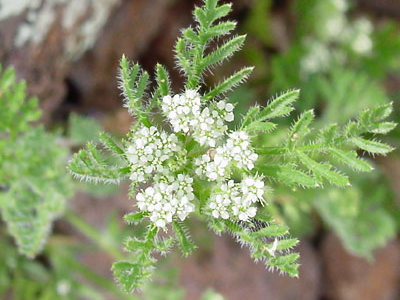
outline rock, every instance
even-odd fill
[[[158,33],[163,31],[161,26],[167,17],[166,11],[173,0],[154,0],[150,2],[147,0],[136,0],[134,1],[125,1],[115,12],[110,19],[101,36],[97,41],[94,48],[73,64],[68,75],[72,83],[81,95],[80,104],[103,110],[110,110],[121,106],[122,100],[119,96],[120,92],[117,88],[118,84],[117,79],[119,61],[124,53],[131,60],[137,61],[142,54],[148,50],[149,45]],[[156,50],[151,47],[151,51]]]
[[[157,61],[166,64],[171,72],[176,87],[181,87],[182,80],[174,66],[173,47],[181,28],[187,26],[193,21],[191,12],[195,4],[201,4],[200,0],[134,0],[21,0],[17,1],[0,0],[0,62],[6,66],[12,65],[16,67],[18,76],[27,80],[29,93],[39,97],[44,113],[44,122],[49,123],[53,112],[65,102],[71,102],[80,105],[79,109],[84,111],[96,109],[107,111],[121,106],[116,77],[119,59],[124,52],[131,60],[139,61],[151,74]],[[234,13],[238,14],[249,5],[235,0]],[[68,115],[71,105],[64,105],[53,118]]]
[[[376,251],[373,262],[369,262],[363,259],[354,256],[346,252],[338,238],[330,233],[324,240],[322,244],[322,253],[324,269],[326,270],[326,279],[324,292],[326,299],[335,300],[352,300],[356,299],[371,300],[392,300],[399,299],[398,283],[400,279],[400,244],[399,240],[390,242],[383,248]]]
[[[66,91],[64,83],[66,73],[70,62],[78,58],[88,49],[92,47],[113,9],[120,4],[120,0],[103,0],[99,1],[85,0],[22,0],[18,1],[0,0],[0,62],[6,66],[11,65],[15,66],[19,76],[27,80],[29,92],[41,98],[41,105],[44,110],[44,121],[48,120],[51,112],[58,106],[64,96]]]
[[[181,29],[194,24],[192,12],[195,5],[201,5],[202,1],[196,0],[152,0],[150,6],[148,0],[125,1],[111,17],[102,35],[98,40],[94,48],[79,60],[75,62],[68,75],[72,83],[81,94],[80,102],[85,106],[107,111],[120,107],[122,102],[116,76],[117,77],[120,57],[124,54],[133,62],[137,62],[153,77],[155,66],[157,62],[164,64],[171,76],[172,87],[177,93],[182,87],[184,79],[175,65],[174,48],[177,37],[181,34]],[[249,3],[241,1],[234,1],[232,19],[248,7]]]
[[[303,241],[300,245],[299,250],[301,254],[301,260],[300,274],[299,279],[281,275],[277,272],[272,273],[266,270],[265,266],[261,263],[256,264],[250,257],[247,249],[243,248],[236,244],[229,235],[224,237],[216,237],[214,240],[214,245],[209,252],[198,255],[179,262],[181,277],[181,284],[187,289],[186,299],[199,299],[200,295],[207,289],[211,287],[223,295],[230,300],[241,300],[245,299],[258,300],[299,300],[303,299],[311,300],[318,299],[320,283],[320,264],[315,252],[311,246],[307,241]]]

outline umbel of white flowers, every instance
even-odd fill
[[[246,221],[255,216],[257,211],[256,202],[263,202],[264,188],[263,180],[259,176],[243,178],[241,182],[234,182],[230,177],[230,170],[233,166],[246,172],[254,168],[254,164],[258,157],[251,147],[250,138],[246,132],[242,131],[229,132],[226,123],[234,120],[233,105],[222,100],[205,106],[199,93],[193,90],[188,90],[184,93],[172,96],[168,95],[163,98],[161,107],[174,132],[190,136],[203,147],[204,151],[194,158],[185,157],[184,161],[193,163],[194,169],[182,171],[182,161],[176,159],[186,155],[183,145],[174,133],[169,134],[153,126],[149,128],[141,126],[133,133],[129,144],[126,148],[126,154],[131,166],[130,180],[136,185],[145,183],[152,179],[152,185],[138,192],[136,196],[138,209],[149,214],[150,220],[158,227],[165,229],[167,224],[176,219],[183,221],[189,214],[195,210],[195,198],[192,185],[195,177],[199,177],[214,183],[214,187],[206,205],[206,213],[215,218],[234,219]]]

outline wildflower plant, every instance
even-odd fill
[[[46,132],[42,126],[35,126],[34,122],[40,118],[41,112],[38,107],[38,99],[26,97],[26,82],[16,80],[14,69],[10,68],[3,71],[0,64],[0,104],[2,108],[0,114],[0,210],[2,218],[6,222],[8,230],[15,239],[19,252],[31,258],[41,251],[49,234],[53,221],[62,214],[65,208],[66,201],[72,194],[71,181],[65,169],[67,151],[57,144],[56,135]]]
[[[92,142],[73,156],[68,168],[76,178],[94,182],[117,183],[129,178],[131,185],[129,196],[136,199],[135,210],[123,217],[130,225],[146,221],[148,225],[144,236],[128,238],[123,246],[131,255],[125,260],[114,263],[113,272],[124,291],[132,292],[150,278],[156,261],[155,253],[166,254],[175,243],[186,257],[196,249],[185,224],[188,219],[195,216],[204,220],[217,235],[228,232],[241,244],[248,247],[254,260],[264,262],[266,267],[294,276],[298,275],[298,254],[291,249],[297,245],[298,240],[290,237],[287,227],[262,212],[262,207],[270,203],[270,182],[277,182],[290,187],[321,188],[326,182],[343,188],[350,185],[348,177],[338,169],[338,164],[345,164],[358,171],[371,171],[370,164],[358,157],[356,150],[361,149],[373,154],[385,154],[391,151],[392,147],[370,138],[372,134],[385,133],[391,130],[396,124],[383,121],[391,112],[390,104],[363,111],[358,119],[350,122],[343,128],[331,125],[321,130],[316,139],[308,139],[314,117],[313,110],[305,112],[289,129],[285,143],[273,147],[253,146],[261,133],[267,134],[277,128],[276,118],[287,116],[294,109],[293,104],[299,95],[299,90],[291,90],[274,98],[264,107],[255,105],[243,116],[235,129],[229,129],[229,123],[235,120],[235,104],[230,102],[225,94],[247,79],[253,68],[243,68],[210,89],[204,86],[204,79],[208,72],[219,65],[241,49],[245,39],[243,35],[231,37],[223,41],[236,27],[236,22],[222,20],[231,10],[231,4],[218,4],[218,0],[205,0],[203,6],[194,8],[194,16],[197,26],[184,29],[175,46],[176,63],[185,78],[184,90],[176,94],[171,90],[168,72],[161,64],[156,66],[156,86],[153,92],[148,92],[150,75],[136,64],[131,64],[123,55],[120,65],[120,86],[124,99],[124,104],[136,121],[125,138],[119,143],[105,133],[100,134],[101,145],[97,147]],[[166,122],[163,126],[154,124],[153,114],[160,114]],[[111,161],[105,151],[110,151],[115,158]]]

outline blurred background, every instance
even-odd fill
[[[349,173],[353,185],[347,189],[326,188],[320,191],[277,189],[273,195],[275,202],[267,210],[291,228],[293,234],[300,237],[300,278],[294,279],[266,271],[262,264],[255,264],[246,252],[229,237],[216,237],[201,223],[191,222],[193,238],[199,248],[193,256],[184,259],[174,250],[169,259],[162,259],[154,280],[137,296],[122,295],[115,290],[110,269],[114,256],[107,248],[118,247],[130,231],[137,229],[123,225],[122,216],[132,208],[133,200],[126,198],[128,187],[80,186],[68,206],[80,218],[56,221],[48,246],[38,258],[31,260],[20,257],[5,233],[4,226],[0,225],[0,299],[26,300],[47,299],[125,299],[178,300],[182,299],[237,300],[247,299],[368,300],[394,300],[400,298],[400,242],[398,235],[400,220],[400,152],[396,151],[389,156],[374,158],[375,173],[367,175]],[[179,92],[183,82],[174,66],[173,47],[181,28],[191,25],[193,5],[200,5],[202,1],[180,0],[0,0],[0,63],[4,66],[15,66],[18,78],[26,78],[29,94],[38,96],[43,113],[42,120],[49,130],[59,130],[70,142],[72,152],[89,140],[95,139],[101,129],[119,136],[128,131],[132,121],[121,103],[116,77],[120,58],[124,54],[153,74],[156,61],[164,64],[171,73],[174,92]],[[243,51],[207,78],[208,83],[218,82],[225,76],[246,65],[254,65],[256,69],[248,83],[231,93],[230,100],[238,102],[237,110],[244,113],[255,102],[265,104],[270,97],[290,88],[301,88],[302,93],[297,105],[298,112],[315,107],[317,116],[316,128],[332,122],[343,123],[357,116],[363,108],[394,101],[394,120],[400,121],[400,2],[396,0],[233,0],[233,14],[230,18],[238,21],[238,32],[249,34]],[[400,145],[400,128],[383,138],[398,149]],[[91,241],[96,239],[106,247],[99,249]],[[281,123],[288,125],[296,118],[295,114]],[[267,138],[279,140],[282,131]]]

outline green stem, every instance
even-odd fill
[[[72,226],[92,240],[93,242],[110,255],[116,260],[123,260],[124,256],[121,252],[112,245],[105,239],[103,235],[82,219],[71,211],[67,211],[64,216],[64,217]]]
[[[291,151],[288,150],[287,147],[265,147],[261,148],[257,148],[256,151],[258,154],[265,155],[281,155],[290,153]],[[325,145],[321,143],[315,143],[317,144],[305,145],[299,146],[295,148],[295,150],[302,151],[311,151],[320,150],[327,147]]]

